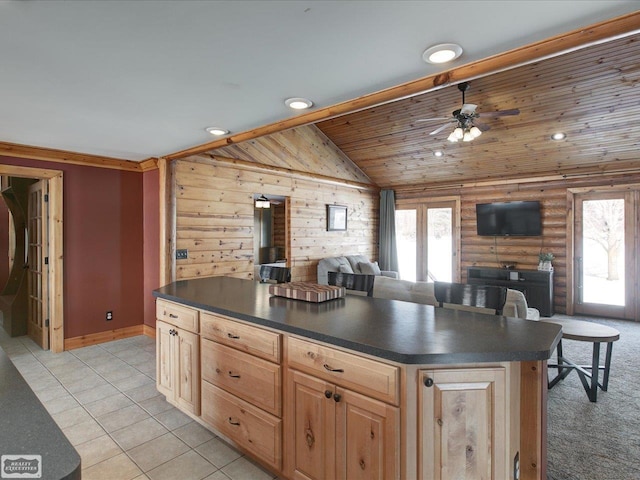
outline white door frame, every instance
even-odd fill
[[[48,276],[49,288],[48,292],[49,300],[49,320],[50,350],[55,353],[64,351],[64,323],[63,294],[64,290],[63,275],[63,172],[59,170],[53,170],[7,165],[0,165],[0,175],[48,180],[49,194],[49,217],[48,224],[49,246],[49,269]]]

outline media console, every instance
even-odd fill
[[[538,309],[542,317],[551,317],[554,313],[553,271],[525,270],[485,267],[467,267],[467,283],[472,284],[503,286],[521,291],[523,292],[527,300],[528,306]]]

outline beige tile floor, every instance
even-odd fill
[[[0,327],[0,345],[10,358],[81,456],[83,480],[177,479],[240,480],[269,480],[276,477],[259,467],[211,432],[169,404],[155,389],[155,341],[145,336],[138,336],[56,354],[41,349],[28,337],[10,338]]]

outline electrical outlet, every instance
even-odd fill
[[[176,259],[187,259],[188,257],[188,249],[177,249],[176,252]]]
[[[113,312],[111,311],[107,311],[106,314],[106,321],[111,321],[113,318]]]

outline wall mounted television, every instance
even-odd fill
[[[476,204],[477,232],[478,236],[541,236],[542,230],[540,208],[540,202],[536,201],[515,201],[513,202],[508,202],[481,204]]]

